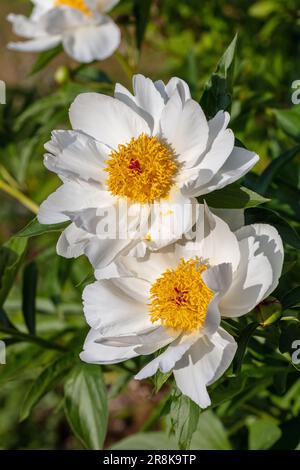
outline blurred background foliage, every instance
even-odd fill
[[[81,67],[63,54],[39,56],[13,53],[6,50],[6,43],[13,37],[6,19],[8,12],[30,12],[30,2],[25,0],[0,0],[0,79],[7,83],[7,105],[0,105],[0,241],[3,245],[0,254],[0,333],[7,345],[7,364],[0,366],[0,449],[69,449],[110,447],[151,449],[178,448],[205,449],[294,449],[300,446],[300,368],[291,363],[291,342],[300,337],[300,259],[299,255],[300,239],[300,106],[291,102],[296,80],[300,80],[300,6],[298,0],[122,0],[111,14],[122,28],[123,40],[119,52],[107,61]],[[178,394],[166,376],[157,375],[154,381],[139,383],[130,379],[147,358],[143,358],[99,371],[101,367],[81,365],[78,357],[87,329],[82,315],[81,298],[82,289],[93,277],[86,259],[66,260],[54,255],[59,229],[47,228],[42,230],[33,222],[21,236],[14,237],[34,216],[41,201],[59,185],[58,179],[43,167],[43,147],[54,128],[68,128],[68,107],[78,93],[93,90],[111,94],[116,80],[130,87],[131,75],[137,71],[156,79],[167,80],[176,74],[190,84],[194,99],[200,100],[209,115],[220,97],[231,110],[231,126],[240,142],[260,155],[260,162],[242,184],[270,200],[258,208],[253,196],[245,203],[247,222],[270,222],[276,226],[284,239],[286,256],[282,280],[272,300],[238,322],[227,322],[226,327],[239,341],[239,350],[232,369],[211,388],[213,408],[202,413],[192,402]],[[207,86],[219,60],[237,32],[238,36],[234,68],[228,57]],[[95,396],[86,395],[81,404],[80,388],[89,386],[91,381],[100,392]],[[234,207],[240,207],[238,188],[220,197],[222,201],[235,199]],[[79,413],[79,404],[84,405],[85,417]]]

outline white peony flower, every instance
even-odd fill
[[[33,11],[29,19],[22,15],[9,14],[8,19],[13,25],[13,29],[15,33],[28,39],[27,41],[7,44],[9,48],[17,51],[38,52],[50,49],[62,43],[64,49],[67,54],[79,62],[88,63],[97,60],[103,60],[111,56],[118,47],[120,42],[120,31],[116,24],[105,14],[120,0],[32,0],[34,4]]]
[[[207,387],[218,379],[231,364],[237,348],[236,342],[220,325],[221,317],[235,318],[248,313],[275,289],[282,269],[283,257],[282,241],[276,229],[264,223],[244,226],[233,233],[223,220],[211,213],[207,207],[202,208],[202,226],[198,228],[198,241],[179,242],[157,253],[149,253],[143,260],[128,256],[119,258],[116,263],[103,271],[97,271],[98,280],[85,288],[83,296],[86,320],[91,327],[81,355],[82,360],[89,363],[104,364],[118,363],[140,355],[148,355],[167,347],[162,352],[139,372],[136,378],[143,379],[153,375],[160,369],[164,374],[172,370],[179,389],[203,408],[211,405]]]
[[[70,119],[74,131],[54,131],[50,142],[46,146],[45,164],[48,169],[57,173],[64,184],[41,205],[39,219],[42,224],[57,223],[69,220],[73,222],[63,234],[58,243],[58,253],[63,256],[70,257],[85,253],[94,266],[107,265],[119,254],[133,249],[136,256],[144,256],[146,249],[157,250],[181,238],[195,223],[196,196],[203,195],[232,183],[248,172],[259,158],[255,153],[235,146],[233,131],[228,129],[229,113],[221,111],[208,123],[199,104],[191,98],[188,84],[175,77],[165,86],[162,81],[154,82],[138,74],[133,80],[134,96],[117,83],[114,98],[96,93],[80,94],[70,108]],[[105,210],[109,211],[108,224],[116,230],[115,214],[119,213],[117,236],[111,234],[103,241],[103,219]],[[127,232],[129,213],[132,236],[119,236]]]

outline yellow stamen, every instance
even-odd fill
[[[181,260],[179,264],[175,270],[171,269],[166,271],[162,276],[155,281],[151,288],[150,305],[149,305],[151,320],[153,323],[160,320],[162,325],[173,329],[187,332],[191,332],[202,328],[204,325],[208,306],[213,297],[213,293],[207,286],[203,280],[201,274],[207,269],[207,265],[201,264],[199,260],[193,259],[187,261]]]
[[[151,137],[142,133],[137,139],[132,138],[128,144],[118,146],[118,150],[111,152],[110,157],[107,161],[105,170],[109,174],[107,184],[110,191],[114,196],[126,197],[132,202],[147,203],[151,203],[158,199],[167,197],[174,182],[174,177],[177,170],[177,166],[174,160],[174,153],[167,145],[163,143],[156,137]]]
[[[65,6],[78,10],[84,14],[88,16],[92,16],[92,12],[91,10],[86,4],[84,0],[55,0],[55,6]]]

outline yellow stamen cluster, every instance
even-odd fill
[[[92,15],[92,11],[90,9],[86,4],[84,0],[55,0],[55,6],[66,6],[71,8],[76,9],[80,11],[84,14],[88,16],[90,16]]]
[[[151,203],[158,199],[167,197],[174,182],[174,177],[177,171],[177,166],[174,160],[174,153],[167,145],[163,143],[156,137],[151,137],[142,133],[138,138],[132,138],[128,144],[118,146],[118,150],[112,151],[109,158],[106,163],[106,170],[108,174],[107,184],[110,191],[113,195],[121,197],[126,197],[130,202]]]
[[[175,270],[168,270],[159,278],[155,282],[151,288],[150,305],[149,305],[151,320],[153,323],[159,320],[163,326],[186,332],[196,331],[204,326],[208,306],[213,297],[213,293],[206,285],[202,279],[201,275],[208,267],[200,263],[199,260],[192,259],[187,261],[181,260],[179,264]]]

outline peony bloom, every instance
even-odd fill
[[[94,266],[107,265],[119,254],[134,250],[135,255],[143,256],[147,248],[155,251],[181,238],[183,234],[189,231],[195,222],[196,197],[221,188],[243,176],[259,159],[255,153],[235,146],[234,133],[228,127],[229,113],[221,111],[208,122],[199,104],[191,98],[188,84],[175,77],[165,86],[162,81],[154,82],[138,74],[133,81],[134,95],[117,83],[114,98],[96,93],[80,94],[70,108],[70,119],[74,131],[53,131],[52,139],[46,146],[45,164],[48,169],[57,173],[64,184],[41,205],[39,219],[41,224],[56,223],[71,220],[71,224],[58,241],[58,254],[69,257],[85,253]],[[103,241],[103,214],[105,210],[109,211],[113,220],[112,208],[121,215],[118,222],[118,232],[116,236],[110,235]],[[129,218],[132,236],[119,236],[125,233]],[[116,227],[116,222],[112,220],[109,226]]]
[[[231,364],[237,348],[234,338],[220,326],[221,317],[236,318],[249,312],[269,295],[277,286],[283,263],[283,246],[278,232],[271,226],[263,224],[244,226],[233,232],[223,220],[211,213],[207,207],[200,206],[202,213],[196,241],[183,241],[156,253],[149,253],[143,260],[128,256],[119,258],[113,266],[97,272],[98,280],[85,288],[83,296],[86,320],[91,327],[80,358],[87,363],[106,364],[118,363],[140,355],[148,355],[165,348],[137,374],[136,379],[143,379],[153,375],[159,370],[165,374],[172,370],[179,389],[203,408],[211,405],[207,387],[218,379]]]
[[[103,60],[111,56],[118,47],[120,42],[120,32],[118,26],[105,14],[120,0],[32,0],[34,4],[33,11],[29,19],[21,15],[9,14],[8,19],[13,25],[13,29],[15,33],[28,39],[24,42],[11,43],[7,46],[12,50],[31,52],[38,52],[48,50],[62,43],[65,52],[74,59],[83,63],[87,63],[97,60]]]

